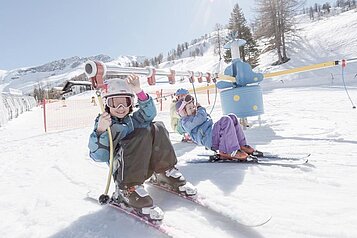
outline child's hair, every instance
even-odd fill
[[[106,104],[105,107],[105,111],[110,114],[110,109]]]

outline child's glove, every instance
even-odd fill
[[[140,86],[140,83],[139,76],[138,76],[134,74],[128,76],[127,81],[129,86],[135,94],[137,94],[141,92],[142,90]]]
[[[99,134],[105,132],[107,129],[112,123],[111,118],[109,113],[105,112],[103,112],[103,113],[99,118],[97,129],[97,133]]]

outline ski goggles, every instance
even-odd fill
[[[194,103],[194,98],[190,95],[186,95],[186,96],[183,100],[178,110],[178,112],[182,112],[180,111],[184,110],[185,106],[191,103]]]
[[[121,107],[127,108],[131,106],[132,106],[132,98],[129,96],[109,96],[111,97],[107,97],[105,101],[106,106],[107,106],[110,108],[117,109]]]

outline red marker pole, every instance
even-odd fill
[[[160,98],[160,111],[162,111],[162,103],[163,105],[162,99],[163,93],[163,89],[161,89]]]
[[[47,131],[47,125],[46,120],[47,122],[46,117],[46,100],[44,97],[42,103],[43,104],[43,108],[44,122],[44,129],[46,133]]]

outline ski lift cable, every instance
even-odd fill
[[[356,107],[353,102],[349,94],[345,81],[345,76],[344,78],[345,70],[345,64],[346,64],[343,60],[342,63],[341,67],[342,71],[342,74],[341,72],[342,78],[341,76],[344,88],[345,91],[352,105],[352,109],[356,109]],[[356,59],[357,61],[357,58]]]
[[[216,104],[216,102],[218,91],[216,83],[216,81],[214,81],[215,87],[216,85],[215,90],[215,95],[214,102],[210,111],[209,115],[211,115],[213,111]]]
[[[211,115],[215,107],[217,98],[218,91],[216,82],[216,78],[213,79],[215,80],[211,80],[214,82],[215,88],[215,96],[213,104],[211,109],[209,115]],[[218,68],[217,72],[221,72],[221,65],[222,59],[220,59],[218,63]],[[215,74],[218,75],[218,74],[219,73]]]

